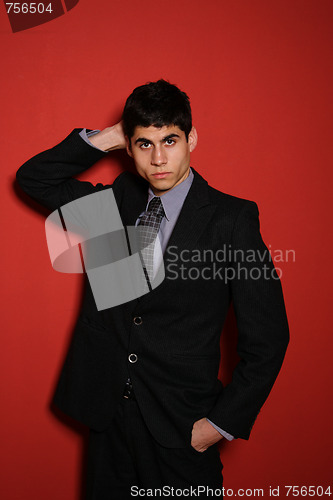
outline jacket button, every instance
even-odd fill
[[[138,359],[138,356],[136,354],[132,353],[128,356],[128,359],[131,364],[132,363],[136,363]]]
[[[142,324],[143,322],[142,318],[139,316],[135,316],[137,317],[134,317],[133,321],[136,326],[137,324],[137,326]]]

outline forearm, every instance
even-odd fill
[[[30,196],[43,205],[53,209],[57,208],[73,199],[91,193],[94,187],[89,183],[85,182],[81,182],[73,178],[91,166],[99,160],[104,157],[106,153],[90,146],[79,135],[80,129],[75,129],[69,136],[58,145],[35,156],[23,164],[17,173],[17,180],[21,188]]]

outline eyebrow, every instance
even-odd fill
[[[140,143],[146,143],[153,144],[153,142],[152,141],[148,139],[143,137],[139,137],[135,142],[135,144]],[[168,135],[163,138],[162,138],[161,142],[164,142],[175,137],[180,137],[178,134],[174,133]]]

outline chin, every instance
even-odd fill
[[[167,190],[172,188],[173,186],[173,184],[172,183],[160,182],[162,181],[158,182],[150,183],[153,188],[159,190]]]

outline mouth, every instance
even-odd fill
[[[167,176],[171,174],[171,172],[163,172],[159,173],[152,174],[152,176],[156,179],[163,179],[167,177]]]

